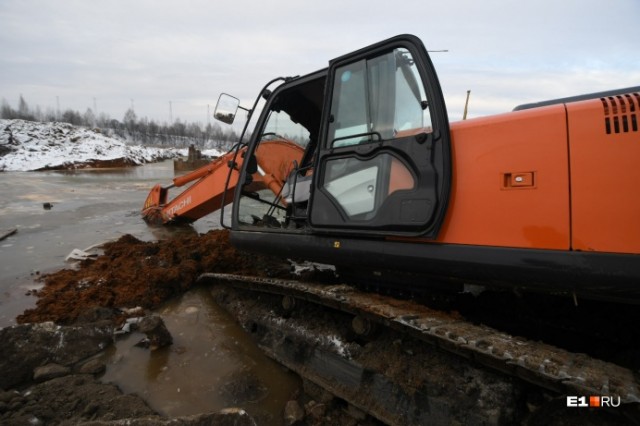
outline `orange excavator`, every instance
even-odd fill
[[[300,77],[274,79],[263,88],[250,111],[243,133],[261,101],[261,112],[251,136],[226,155],[202,169],[174,181],[174,186],[200,179],[171,202],[166,201],[167,188],[155,186],[145,204],[144,217],[155,223],[191,222],[231,202],[231,223],[221,223],[231,230],[231,241],[240,248],[333,264],[343,273],[362,280],[414,290],[439,282],[455,288],[469,283],[630,303],[640,303],[640,200],[637,186],[640,181],[640,86],[525,105],[507,113],[450,123],[435,69],[422,42],[412,35],[401,35],[329,61],[328,68]],[[222,94],[214,116],[227,124],[233,121],[240,101]]]

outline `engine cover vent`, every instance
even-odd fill
[[[638,132],[638,117],[640,110],[640,93],[629,93],[625,94],[605,97],[600,98],[604,108],[606,134],[613,134],[633,132]]]

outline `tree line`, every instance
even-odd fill
[[[129,108],[125,113],[122,121],[110,118],[106,113],[95,114],[90,107],[82,114],[77,111],[67,109],[61,113],[49,108],[43,111],[38,105],[32,109],[21,95],[19,99],[18,107],[14,108],[3,98],[0,110],[0,118],[7,119],[19,119],[40,122],[63,122],[78,126],[90,128],[98,128],[104,133],[111,136],[115,135],[135,143],[157,146],[186,147],[192,144],[200,148],[215,148],[221,150],[226,150],[238,140],[239,136],[232,127],[224,129],[217,123],[209,123],[205,126],[198,122],[186,122],[176,118],[173,123],[158,123],[145,117],[139,118],[133,109]]]

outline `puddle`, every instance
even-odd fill
[[[172,301],[156,312],[162,317],[174,340],[173,345],[154,352],[133,346],[145,336],[137,332],[120,339],[107,359],[108,368],[101,381],[117,383],[125,392],[133,392],[143,397],[155,409],[168,416],[180,416],[215,411],[228,407],[239,407],[245,409],[262,425],[282,425],[282,408],[300,386],[299,378],[265,356],[241,327],[237,325],[231,317],[216,304],[206,287],[198,287],[186,293],[179,299]]]

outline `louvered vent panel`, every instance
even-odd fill
[[[606,134],[612,134],[634,132],[638,132],[638,125],[640,109],[640,92],[613,96],[601,98],[604,110]]]

